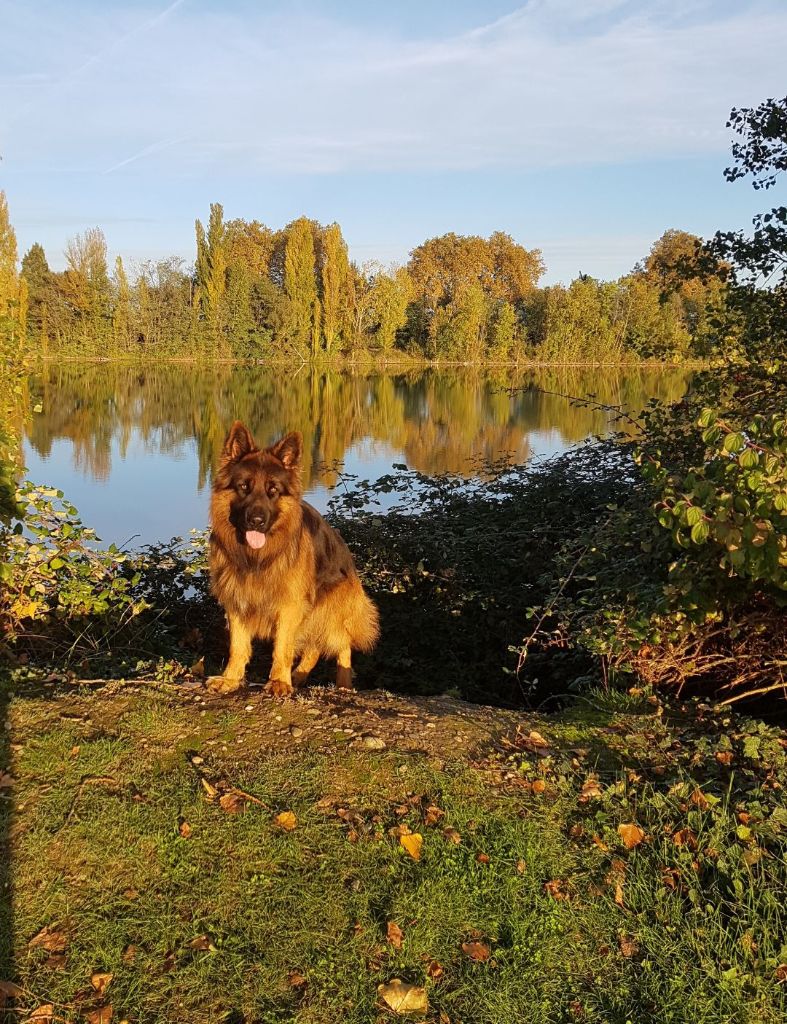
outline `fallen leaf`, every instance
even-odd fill
[[[534,746],[543,747],[548,747],[549,743],[541,734],[536,731],[530,731],[526,739]]]
[[[446,840],[456,845],[460,845],[462,841],[460,835],[456,829],[448,827],[443,830],[443,835]]]
[[[113,1014],[113,1007],[109,1004],[94,1010],[86,1015],[86,1021],[90,1024],[110,1024]]]
[[[192,830],[190,824],[186,821],[181,821],[178,828],[179,833],[181,837],[185,838],[189,838],[192,834]]]
[[[546,787],[545,781],[541,779],[536,779],[538,780],[533,781],[531,788],[533,793],[537,794],[541,794],[545,791]]]
[[[708,800],[704,793],[699,789],[695,789],[690,796],[690,802],[701,810],[707,809],[710,805]]]
[[[585,803],[592,799],[600,797],[603,792],[598,780],[590,778],[583,785],[578,800],[581,803]]]
[[[279,812],[274,819],[274,823],[280,828],[288,832],[294,830],[297,826],[297,817],[291,810]]]
[[[378,985],[378,993],[383,1000],[396,1014],[423,1013],[428,1010],[428,1000],[425,988],[402,982],[399,978],[394,978],[388,983]]]
[[[729,766],[733,760],[733,753],[730,751],[717,751],[715,754],[715,758],[717,762],[725,766]]]
[[[696,834],[689,828],[684,828],[673,833],[673,843],[679,847],[685,846],[692,850],[696,850],[698,846]]]
[[[639,945],[633,937],[623,934],[621,934],[618,939],[620,951],[623,957],[627,958],[631,958],[637,955],[639,951]]]
[[[292,971],[288,976],[288,983],[291,988],[301,988],[307,986],[307,980],[299,971]]]
[[[600,849],[603,851],[608,851],[609,847],[599,836],[594,834],[592,838],[592,842]]]
[[[624,896],[622,883],[618,882],[616,883],[614,901],[619,907],[624,908]]]
[[[206,950],[215,951],[216,948],[210,935],[206,934],[202,934],[189,941],[187,944],[188,948],[193,950],[206,951]]]
[[[618,825],[618,832],[623,842],[627,849],[632,849],[639,845],[644,840],[645,834],[643,830],[637,825],[632,823]]]
[[[0,981],[0,995],[9,998],[18,998],[23,996],[24,991],[21,987],[10,981]],[[0,1007],[2,1007],[2,1002],[0,1002]]]
[[[780,964],[776,969],[774,973],[777,982],[781,984],[787,982],[787,964]]]
[[[80,751],[80,746],[76,745],[71,748],[70,752],[70,756],[73,757],[77,757]]]
[[[563,889],[564,883],[560,880],[556,879],[544,883],[544,889],[546,893],[554,899],[559,900],[564,900],[568,898]]]
[[[3,772],[0,775],[0,788],[10,788],[15,785],[15,780],[9,773]]]
[[[41,1024],[41,1022],[48,1022],[54,1019],[54,1004],[43,1004],[34,1009],[27,1019],[37,1021]]]
[[[401,845],[414,860],[420,860],[423,841],[422,836],[417,832],[412,834],[404,835],[400,836],[399,841]]]
[[[525,873],[526,869],[526,863],[523,859],[519,859],[516,865],[516,869],[517,873],[521,875]]]
[[[200,780],[204,789],[207,795],[208,799],[214,799],[217,795],[218,791],[208,780],[201,776]]]
[[[424,821],[426,826],[430,826],[435,824],[441,820],[445,816],[445,812],[440,808],[435,805],[431,805],[426,808]]]
[[[122,955],[122,961],[125,963],[131,963],[135,960],[139,947],[131,943],[124,951]]]
[[[400,927],[394,921],[389,921],[387,924],[387,942],[397,949],[401,949],[403,944],[404,935]]]
[[[246,798],[241,794],[233,789],[221,795],[219,799],[219,804],[223,810],[231,814],[236,814],[245,811],[247,804]]]
[[[67,935],[55,925],[48,925],[41,929],[28,944],[28,948],[41,948],[49,952],[58,953],[64,952],[67,944]]]
[[[438,961],[432,960],[429,964],[426,970],[427,976],[434,980],[440,979],[444,973],[444,968]]]
[[[98,994],[102,998],[107,988],[113,979],[113,974],[108,972],[96,972],[91,975],[90,981],[93,988]]]
[[[462,949],[465,954],[475,961],[483,962],[488,960],[491,955],[491,950],[489,944],[476,940],[472,940],[467,942],[462,943]]]
[[[205,675],[205,663],[204,656],[202,656],[190,666],[190,673],[197,678],[203,678]]]

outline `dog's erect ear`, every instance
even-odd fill
[[[303,438],[300,432],[295,431],[288,434],[275,444],[270,450],[273,455],[282,462],[285,467],[289,470],[295,469],[300,466],[303,448]]]
[[[239,460],[257,449],[253,438],[250,432],[240,420],[234,422],[225,441],[221,458],[223,464]]]

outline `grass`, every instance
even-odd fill
[[[700,706],[671,710],[640,696],[595,696],[553,716],[501,714],[497,731],[456,701],[451,708],[399,697],[385,716],[376,696],[350,698],[346,711],[320,694],[287,705],[253,697],[204,703],[178,688],[135,686],[102,692],[17,689],[8,706],[13,788],[0,790],[11,856],[10,885],[11,930],[0,938],[0,956],[20,989],[9,1019],[24,1020],[34,1008],[51,1003],[57,1020],[100,1020],[99,1008],[111,1003],[114,1022],[356,1023],[393,1020],[377,989],[395,977],[426,989],[430,1009],[409,1019],[446,1024],[507,1024],[511,1022],[775,1022],[785,1019],[787,801],[784,734],[758,723],[724,717]],[[386,750],[366,750],[358,739],[364,719],[380,733],[390,719]],[[423,836],[422,859],[412,859],[398,839],[403,826]],[[642,839],[628,849],[618,826],[638,824]],[[472,959],[462,944],[475,941],[489,948],[488,960]],[[90,982],[95,971],[113,974],[103,997]],[[287,832],[274,820],[281,811],[293,811],[297,826]],[[403,932],[401,949],[387,940],[389,921]],[[432,715],[435,728],[417,730]]]

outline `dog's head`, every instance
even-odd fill
[[[301,494],[301,462],[303,442],[300,432],[291,432],[269,448],[259,449],[248,429],[239,421],[235,421],[228,435],[222,453],[220,466],[215,485],[216,490],[225,492],[229,499],[229,519],[236,532],[239,541],[256,550],[263,549],[268,536],[294,507],[299,503]]]

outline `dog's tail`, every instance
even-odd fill
[[[375,646],[379,638],[380,633],[379,614],[376,606],[359,585],[359,591],[356,601],[352,621],[348,624],[351,637],[352,649],[366,653],[370,652]]]

